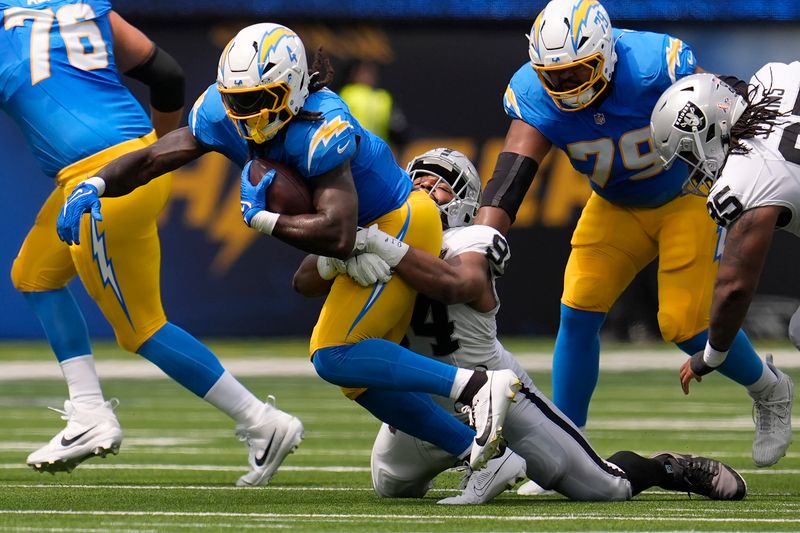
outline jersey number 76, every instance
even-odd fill
[[[92,20],[96,15],[89,4],[77,3],[62,6],[55,12],[51,9],[34,9],[19,7],[8,8],[3,12],[4,20],[4,29],[8,31],[18,27],[23,27],[28,20],[32,21],[30,33],[30,58],[31,84],[34,85],[50,76],[51,29],[55,20],[66,51],[67,59],[72,66],[85,71],[103,68],[108,65],[108,54],[105,41],[97,24]]]

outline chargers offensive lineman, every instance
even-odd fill
[[[120,81],[120,70],[148,85],[156,130],[161,135],[175,128],[183,113],[184,74],[175,60],[112,10],[108,0],[35,2],[0,0],[0,107],[18,123],[45,174],[54,178],[57,186],[40,211],[11,269],[13,282],[31,304],[43,326],[67,381],[70,396],[63,411],[66,427],[46,445],[30,454],[26,463],[40,471],[70,471],[89,457],[118,452],[123,434],[113,409],[117,400],[105,401],[96,372],[85,321],[65,284],[77,274],[112,326],[119,345],[150,360],[176,381],[237,421],[237,434],[250,444],[251,471],[240,478],[239,484],[264,484],[303,434],[299,420],[260,401],[223,368],[216,356],[191,335],[167,321],[161,302],[159,281],[160,253],[156,220],[168,197],[171,179],[168,174],[126,198],[102,200],[107,220],[94,219],[74,225],[76,243],[80,234],[85,244],[68,248],[52,231],[68,195],[81,193],[80,183],[116,157],[154,143],[156,136],[151,122],[135,98]],[[278,421],[291,433],[284,447],[274,447],[269,457],[263,453]]]
[[[516,360],[497,339],[496,315],[500,306],[494,282],[503,272],[511,255],[508,244],[498,231],[488,226],[472,225],[480,200],[480,177],[468,158],[454,150],[439,148],[418,156],[407,167],[416,187],[428,192],[439,206],[444,229],[442,258],[410,246],[394,272],[419,291],[408,335],[410,348],[429,357],[467,368],[511,369],[524,384],[508,414],[503,431],[509,448],[488,462],[484,469],[470,473],[464,493],[438,502],[444,504],[484,504],[526,473],[530,478],[573,499],[608,501],[627,499],[652,486],[701,494],[716,499],[740,500],[746,493],[745,481],[730,467],[712,459],[669,453],[659,454],[650,460],[628,451],[618,452],[607,461],[600,458],[576,427],[538,390]],[[423,497],[435,476],[454,465],[458,458],[437,447],[384,424],[376,437],[371,458],[373,489],[381,497]],[[305,260],[295,277],[295,287],[306,296],[324,293],[327,288],[314,267],[314,256]],[[367,245],[380,256],[393,257],[394,251],[384,252],[392,237],[375,233],[368,238],[379,242]],[[350,264],[347,273],[357,279],[369,282],[371,270]],[[461,416],[454,403],[438,400],[455,417]]]
[[[212,150],[224,154],[242,168],[242,210],[246,224],[307,252],[342,258],[364,251],[364,238],[356,239],[357,226],[372,223],[401,240],[437,254],[442,242],[437,207],[423,191],[411,192],[411,180],[395,161],[386,143],[359,125],[339,96],[324,87],[333,73],[320,53],[310,74],[307,68],[304,45],[294,31],[278,24],[264,23],[245,27],[225,46],[220,59],[216,81],[198,98],[189,116],[189,126],[172,133],[149,147],[118,159],[81,184],[69,199],[57,226],[66,242],[74,241],[82,213],[99,208],[99,196],[120,196]],[[471,453],[471,463],[480,465],[493,455],[500,442],[499,430],[518,381],[512,371],[475,372],[433,361],[397,345],[409,324],[416,292],[400,279],[364,288],[342,275],[335,281],[312,334],[310,352],[315,369],[323,379],[343,387],[345,394],[383,421],[406,430],[461,457]],[[256,186],[250,185],[248,159],[259,155],[291,166],[308,181],[317,213],[297,216],[280,215],[266,210],[266,190],[275,174],[271,169]],[[429,393],[454,398],[471,405],[480,434],[457,422],[431,400]]]
[[[553,373],[554,403],[580,428],[586,424],[589,403],[599,376],[599,333],[609,309],[641,269],[658,257],[659,323],[662,337],[692,355],[705,345],[719,231],[707,217],[703,200],[680,192],[688,169],[681,163],[664,170],[650,140],[649,119],[653,104],[671,83],[698,70],[692,50],[681,40],[662,34],[613,29],[605,9],[597,0],[552,0],[536,18],[529,36],[530,64],[523,65],[512,78],[504,97],[504,107],[512,122],[477,219],[506,233],[541,161],[553,144],[565,151],[575,169],[588,176],[593,190],[571,239],[572,250],[565,270],[560,324],[554,352]],[[721,372],[746,388],[757,399],[767,394],[775,375],[762,363],[743,332],[738,333]],[[757,426],[753,456],[763,456],[758,449],[768,437]]]
[[[757,72],[748,85],[741,81],[728,78],[724,81],[710,74],[698,74],[680,80],[661,96],[652,112],[652,132],[655,145],[666,168],[681,160],[689,164],[692,173],[686,184],[687,191],[707,199],[708,211],[715,222],[728,229],[725,246],[717,274],[712,301],[708,342],[681,369],[681,386],[688,395],[690,382],[717,369],[727,358],[737,330],[742,324],[757,286],[776,227],[800,236],[800,149],[796,146],[800,129],[800,61],[789,64],[769,63]],[[791,439],[791,411],[795,387],[791,378],[774,367],[769,355],[767,365],[774,376],[765,394],[755,398],[757,425],[771,436],[758,456],[754,448],[754,461],[761,466],[771,465],[784,455]],[[797,330],[789,330],[796,345]]]

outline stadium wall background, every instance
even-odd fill
[[[310,51],[322,46],[339,68],[356,59],[370,59],[382,65],[382,85],[391,91],[409,121],[409,142],[397,155],[404,165],[413,154],[442,144],[457,148],[473,158],[485,180],[490,174],[508,124],[500,99],[511,75],[527,58],[525,34],[531,21],[518,15],[492,25],[470,21],[444,23],[425,19],[412,23],[387,20],[378,23],[276,19],[297,29]],[[291,292],[290,279],[303,254],[275,240],[259,236],[242,225],[238,201],[238,171],[222,157],[212,154],[176,174],[171,203],[161,217],[163,302],[171,320],[202,336],[272,336],[309,334],[321,302],[305,300]],[[503,305],[499,318],[501,334],[553,335],[557,328],[563,266],[569,251],[569,236],[589,191],[585,178],[575,174],[560,152],[549,158],[528,197],[510,237],[513,259],[508,274],[498,283]],[[42,202],[52,189],[52,181],[42,175],[12,122],[0,115],[0,159],[4,164],[4,191],[0,197],[0,338],[40,338],[40,327],[22,299],[13,289],[8,274],[16,253]],[[724,23],[637,21],[640,16],[621,7],[656,3],[609,1],[609,11],[630,22],[617,26],[666,32],[690,42],[705,69],[747,78],[764,62],[800,60],[800,22]],[[218,22],[207,18],[212,2],[192,1],[200,10],[179,25],[154,15],[156,2],[136,1],[141,10],[126,9],[134,2],[118,2],[119,9],[180,61],[187,73],[188,105],[213,81],[220,50],[237,29],[258,19]],[[751,314],[751,332],[759,336],[783,335],[783,327],[800,298],[796,267],[800,262],[800,242],[779,232],[759,290],[760,302]],[[630,288],[610,318],[606,330],[622,336],[652,330],[655,318],[654,267]],[[94,336],[111,336],[110,328],[78,283],[72,283]],[[800,19],[796,3],[769,2],[769,10]],[[136,95],[145,96],[141,85],[129,83]],[[52,124],[55,135],[69,124]],[[726,2],[725,19],[736,2]],[[665,6],[678,6],[679,2],[658,2]],[[293,1],[292,6],[317,3]],[[20,193],[11,187],[22,182]]]

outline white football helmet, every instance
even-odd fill
[[[657,102],[651,116],[651,133],[655,146],[665,168],[669,168],[677,158],[689,164],[690,172],[684,187],[685,192],[703,196],[707,196],[725,162],[730,146],[730,132],[732,127],[741,116],[748,104],[746,99],[737,93],[728,85],[711,73],[699,73],[682,78],[663,93]]]
[[[243,28],[225,47],[220,58],[217,77],[218,88],[228,116],[234,121],[240,134],[247,139],[262,143],[272,138],[303,106],[309,94],[309,76],[304,45],[295,32],[284,26],[272,23],[260,23]]]
[[[443,181],[447,183],[453,191],[454,195],[453,199],[442,205],[438,205],[439,210],[445,218],[449,228],[472,225],[480,205],[481,193],[481,180],[475,167],[465,155],[458,151],[446,148],[436,148],[418,156],[409,163],[406,170],[413,180],[422,176],[429,175],[437,178],[437,181],[430,191],[431,196],[438,185]]]
[[[597,98],[610,81],[617,58],[614,49],[611,23],[605,8],[596,0],[551,0],[535,19],[528,38],[530,60],[545,89],[559,108],[565,111],[574,111],[585,108]],[[589,69],[579,77],[588,79],[577,86],[566,89],[559,86],[553,78],[553,74],[570,68]]]

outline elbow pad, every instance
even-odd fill
[[[503,209],[509,216],[513,224],[516,217],[517,212],[534,178],[539,166],[533,159],[522,155],[510,152],[502,152],[499,156],[492,177],[486,186],[483,195],[482,206],[498,207]]]
[[[174,58],[155,45],[152,55],[141,64],[128,71],[126,75],[141,82],[150,87],[150,104],[156,110],[162,112],[172,112],[180,109],[184,106],[185,84],[185,78],[183,70]]]

